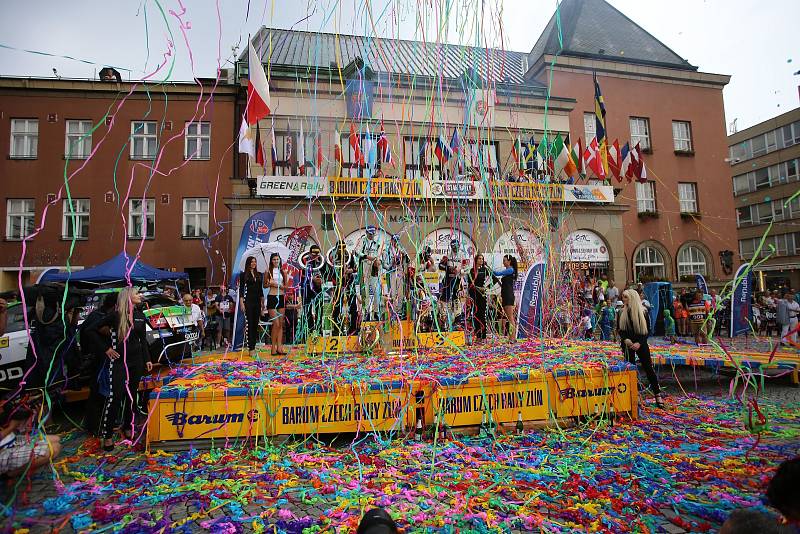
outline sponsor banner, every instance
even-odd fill
[[[496,200],[527,201],[538,201],[561,202],[564,200],[564,186],[560,184],[555,184],[504,182],[489,182],[489,195]]]
[[[312,386],[307,387],[287,388],[278,393],[271,395],[271,404],[274,410],[272,435],[364,432],[401,430],[408,424],[409,413],[413,414],[413,410],[409,410],[410,390],[407,384],[394,390],[387,384],[377,384],[378,389],[374,390],[351,387],[338,388],[334,391],[325,391],[325,386],[318,387]]]
[[[607,264],[610,260],[610,254],[602,238],[597,234],[588,230],[578,230],[569,234],[562,245],[561,252],[561,262],[584,262],[598,264]]]
[[[517,322],[517,337],[522,339],[535,337],[540,334],[542,325],[542,301],[544,297],[544,288],[545,264],[540,261],[529,268],[524,278],[522,293],[520,300]]]
[[[200,392],[188,399],[158,398],[156,393],[152,394],[151,403],[156,402],[148,427],[148,440],[153,441],[166,441],[190,439],[223,439],[227,438],[268,435],[269,425],[269,408],[263,396],[227,396],[225,389],[209,392]]]
[[[341,197],[350,198],[365,197],[398,198],[423,198],[422,191],[422,182],[418,180],[405,180],[385,178],[375,178],[371,179],[363,178],[331,177],[328,181],[328,195],[332,197]]]
[[[563,185],[564,193],[563,200],[566,202],[589,203],[614,203],[614,195],[613,186],[599,185],[589,185],[567,184]]]
[[[625,371],[596,376],[582,374],[578,375],[560,376],[548,375],[549,400],[551,412],[558,418],[568,417],[600,415],[608,418],[612,405],[616,413],[633,412],[635,403],[633,396],[637,394],[637,384],[636,371]]]
[[[243,227],[233,264],[235,266],[239,266],[243,260],[243,256],[244,252],[259,244],[266,243],[269,241],[270,232],[274,222],[275,215],[275,211],[260,211],[251,216],[246,222]],[[240,306],[236,305],[235,310],[234,325],[235,325],[232,343],[234,348],[239,348],[243,342],[244,326],[244,315],[240,313]],[[238,304],[239,300],[238,289],[238,278],[241,271],[234,269],[232,274],[230,287],[235,288],[237,293],[235,299]]]
[[[696,287],[705,294],[710,294],[706,281],[703,275],[699,273],[695,275],[696,279]]]
[[[736,285],[732,298],[731,307],[731,315],[730,336],[733,337],[747,332],[751,330],[751,301],[753,286],[753,278],[749,263],[745,263],[740,266],[735,275],[733,280]]]
[[[542,421],[548,419],[548,406],[547,383],[542,376],[520,382],[514,381],[502,382],[492,385],[470,383],[456,386],[442,386],[435,391],[433,398],[434,411],[444,415],[444,421],[447,426],[453,427],[478,425],[483,421],[493,420],[495,424],[516,422],[521,414],[522,421]]]
[[[311,198],[316,198],[327,193],[328,185],[328,181],[327,177],[317,176],[259,176],[257,182],[256,195],[261,196],[280,197],[285,196]]]
[[[450,199],[473,200],[482,199],[486,198],[483,182],[475,181],[432,180],[426,180],[422,182],[422,189],[423,197],[429,199]]]

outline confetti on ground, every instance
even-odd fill
[[[442,441],[385,440],[377,434],[344,445],[307,441],[237,449],[170,453],[162,451],[102,453],[94,439],[73,434],[67,441],[67,455],[54,464],[60,478],[56,496],[34,504],[22,483],[10,522],[13,527],[36,530],[69,523],[75,531],[109,529],[127,532],[194,531],[198,527],[215,532],[346,532],[354,529],[364,509],[376,505],[385,506],[407,532],[471,532],[544,531],[655,532],[666,520],[662,510],[672,510],[670,522],[692,532],[714,531],[733,508],[761,505],[761,495],[777,463],[800,452],[800,413],[796,405],[765,404],[771,424],[759,441],[743,427],[740,404],[717,397],[693,395],[671,399],[667,411],[644,409],[640,420],[598,425],[591,421],[573,429],[531,431],[492,438],[458,436]]]

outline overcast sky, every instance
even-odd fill
[[[130,78],[140,78],[156,69],[173,42],[174,67],[169,78],[177,80],[214,76],[219,57],[223,65],[231,56],[232,47],[245,45],[248,33],[254,34],[262,24],[285,28],[419,39],[424,28],[427,40],[435,41],[441,20],[449,21],[440,39],[461,44],[501,44],[510,50],[529,51],[557,6],[557,0],[254,0],[155,0],[78,0],[70,3],[53,0],[1,0],[0,4],[0,72],[4,75],[53,76],[53,67],[63,77],[90,78],[105,63],[130,69]],[[751,0],[608,0],[613,5],[702,71],[733,75],[724,92],[728,123],[737,118],[739,130],[797,107],[800,63],[797,22],[800,18],[800,0],[755,1]],[[75,58],[79,61],[27,52],[19,49]],[[168,72],[164,67],[153,79],[164,79]],[[449,6],[450,14],[440,13]]]

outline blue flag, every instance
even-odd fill
[[[735,289],[732,298],[730,310],[731,314],[730,336],[733,337],[747,332],[751,329],[750,322],[751,318],[752,276],[749,263],[744,263],[738,269],[734,277]]]
[[[544,286],[545,266],[543,262],[539,262],[532,265],[528,270],[524,279],[517,321],[518,326],[517,331],[517,337],[522,339],[529,338],[542,334],[542,302],[544,295]]]

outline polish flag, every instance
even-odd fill
[[[271,103],[268,82],[263,66],[258,55],[253,47],[252,42],[249,42],[248,62],[249,64],[249,76],[247,92],[247,102],[246,111],[247,121],[249,125],[256,124],[259,120],[268,116],[271,114]]]
[[[337,163],[342,164],[342,156],[341,137],[338,127],[335,131],[334,146],[334,158]]]

